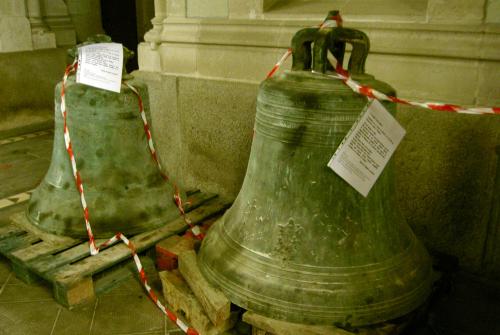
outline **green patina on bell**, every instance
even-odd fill
[[[344,28],[319,29],[309,28],[298,32],[293,39],[293,70],[263,81],[258,96],[254,138],[247,170],[242,188],[233,205],[208,233],[199,253],[201,271],[209,281],[222,289],[233,303],[267,317],[301,323],[361,326],[385,321],[407,314],[423,303],[430,293],[431,279],[430,258],[399,212],[393,186],[393,166],[389,163],[367,197],[361,195],[326,166],[329,160],[367,103],[367,99],[355,93],[340,81],[323,74],[331,68],[327,59],[328,49],[342,63],[346,43],[354,45],[348,66],[353,79],[391,95],[396,95],[391,87],[364,73],[364,66],[369,47],[369,40],[363,32]],[[394,104],[385,104],[386,108],[394,115]]]
[[[120,94],[75,83],[75,76],[69,76],[65,91],[67,111],[67,121],[78,170],[81,174],[93,232],[96,238],[108,238],[117,232],[133,234],[156,228],[179,216],[179,212],[173,200],[174,191],[172,186],[163,180],[148,148],[148,143],[139,111],[137,96],[127,87],[123,85]],[[63,131],[64,122],[60,112],[61,94],[61,82],[55,89],[55,131],[52,158],[48,172],[41,183],[32,194],[27,211],[27,216],[31,224],[49,233],[74,237],[87,237],[80,196],[76,188],[71,166],[65,147]],[[150,120],[147,88],[142,83],[133,83],[140,92],[149,121]],[[132,55],[124,49],[124,63]],[[109,42],[109,40],[99,38],[96,42]]]

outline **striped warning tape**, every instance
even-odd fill
[[[31,190],[23,192],[0,199],[0,209],[3,209],[12,206],[16,205],[25,201],[29,200],[33,190]]]
[[[500,107],[477,107],[467,108],[452,104],[437,102],[417,102],[405,99],[401,99],[393,96],[389,96],[370,87],[359,83],[352,79],[352,78],[346,70],[341,67],[341,64],[337,64],[336,69],[335,68],[336,74],[328,75],[329,78],[338,79],[342,80],[345,84],[355,92],[370,98],[408,105],[415,106],[436,111],[452,112],[462,114],[473,114],[477,115],[490,114],[500,115]],[[277,64],[275,64],[271,71],[267,75],[266,79],[272,77],[293,52],[292,49],[288,49]],[[323,74],[312,71],[312,73]]]
[[[28,139],[45,135],[51,134],[53,130],[42,130],[44,131],[39,131],[32,133],[16,136],[3,139],[0,140],[0,145],[10,144],[13,143],[22,141]]]
[[[194,329],[188,326],[171,311],[164,306],[152,290],[148,283],[146,274],[137,253],[135,246],[122,233],[118,233],[107,241],[98,246],[96,246],[90,223],[90,219],[89,210],[85,198],[83,184],[81,176],[77,168],[69,131],[67,124],[67,114],[65,93],[67,80],[70,74],[76,71],[78,64],[76,58],[75,61],[67,67],[63,79],[61,91],[61,103],[60,107],[62,116],[64,121],[64,138],[66,148],[71,164],[76,186],[79,193],[89,240],[89,245],[91,256],[98,255],[100,249],[121,241],[130,249],[132,255],[142,284],[149,296],[159,309],[173,321],[181,329],[188,335],[198,335],[199,333]],[[142,99],[137,89],[128,83],[125,83],[135,94],[138,98],[139,108],[147,138],[149,147],[152,157],[155,161],[164,179],[168,181],[168,176],[162,172],[160,163],[157,156],[144,109]],[[174,200],[184,220],[192,229],[193,233],[200,238],[202,238],[201,232],[194,227],[185,214],[183,203],[176,185],[174,185],[175,192],[174,196]]]
[[[136,96],[138,100],[139,111],[143,122],[145,132],[147,137],[149,150],[153,159],[157,165],[160,173],[164,180],[168,182],[170,178],[164,173],[155,148],[150,129],[145,112],[143,103],[142,98],[138,90],[133,86],[127,82],[124,84],[131,89]],[[184,204],[182,199],[180,195],[180,191],[178,187],[175,183],[172,183],[174,190],[174,201],[179,210],[179,211],[185,222],[190,228],[196,238],[202,240],[204,236],[201,232],[197,226],[194,226],[186,215],[184,208]]]

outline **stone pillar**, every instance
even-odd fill
[[[0,3],[0,52],[11,52],[29,50],[33,50],[31,35],[30,23],[26,17],[26,9],[24,1],[16,0],[2,0]]]
[[[90,36],[104,33],[101,21],[101,9],[99,0],[65,0],[67,10],[72,21],[78,42],[85,41]]]
[[[161,33],[163,29],[163,22],[167,15],[167,5],[166,0],[154,0],[155,15],[151,22],[153,24],[153,28],[147,32],[144,36],[144,40],[149,43],[152,49],[156,49],[161,41]]]
[[[481,24],[484,19],[484,11],[486,0],[428,0],[428,9],[427,13],[429,22],[434,23],[477,24]]]
[[[75,27],[68,11],[66,3],[62,0],[41,0],[44,10],[45,8],[44,18],[46,23],[55,34],[56,38],[56,43],[58,47],[67,47],[75,45],[77,41]]]
[[[56,48],[56,41],[55,34],[51,32],[49,28],[43,19],[43,15],[40,0],[26,0],[27,7],[27,11],[29,20],[31,27],[33,48],[37,49]]]

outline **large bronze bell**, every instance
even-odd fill
[[[148,143],[139,111],[137,96],[124,84],[120,94],[76,83],[74,76],[69,76],[65,92],[68,115],[67,120],[77,164],[82,177],[93,232],[96,238],[108,238],[117,232],[133,234],[157,228],[180,215],[173,199],[174,190],[161,176],[148,148]],[[65,147],[63,135],[63,119],[60,112],[60,104],[61,82],[55,89],[55,131],[52,158],[49,169],[43,180],[33,193],[27,211],[27,216],[31,224],[49,233],[74,237],[87,237],[80,196],[76,188],[71,166]],[[148,94],[145,85],[138,83],[132,83],[141,94],[149,121]]]
[[[393,167],[388,164],[366,199],[327,167],[330,158],[367,103],[367,99],[355,93],[341,81],[326,76],[330,66],[326,56],[329,50],[342,63],[346,43],[352,44],[353,48],[349,63],[349,71],[354,79],[390,95],[396,95],[392,87],[363,72],[370,41],[361,31],[343,28],[322,29],[308,28],[298,32],[292,40],[293,70],[263,81],[258,94],[255,133],[246,175],[240,192],[233,205],[208,233],[199,253],[200,270],[210,282],[221,288],[236,305],[271,318],[301,323],[362,326],[391,319],[407,314],[423,303],[431,291],[431,266],[428,254],[399,213],[393,185]],[[395,105],[385,104],[386,109],[395,114]]]

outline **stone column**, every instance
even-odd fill
[[[77,41],[75,27],[69,13],[66,3],[62,0],[40,0],[45,10],[44,15],[44,20],[55,34],[56,38],[56,43],[58,47],[67,47],[75,45]]]
[[[101,21],[101,9],[99,0],[65,0],[68,12],[74,26],[78,42],[85,41],[90,36],[104,33]]]
[[[27,0],[26,2],[29,21],[31,26],[32,40],[33,48],[37,49],[56,48],[56,40],[55,35],[50,29],[44,21],[43,18],[42,8],[39,0]]]
[[[155,0],[154,3],[155,12],[155,16],[152,20],[153,28],[147,32],[144,36],[144,40],[149,43],[152,49],[156,50],[158,46],[161,42],[161,33],[163,29],[163,22],[167,15],[166,0]]]
[[[2,0],[0,3],[0,52],[11,52],[29,50],[33,49],[31,38],[31,34],[30,23],[26,17],[26,9],[24,1],[16,0]]]
[[[428,0],[428,9],[427,13],[428,21],[432,23],[442,23],[465,24],[479,24],[483,23],[484,17],[485,0]]]

